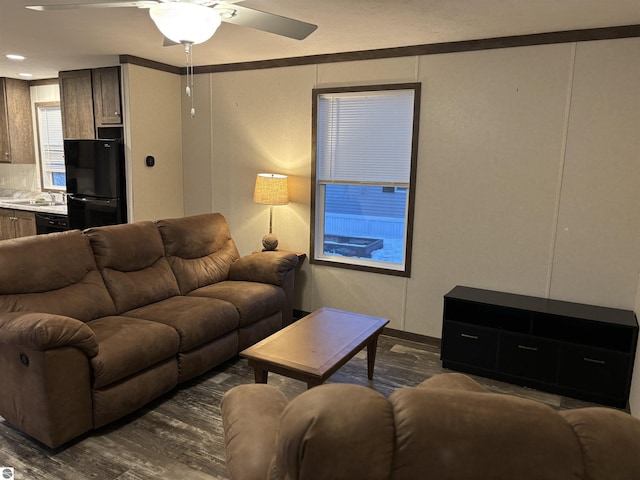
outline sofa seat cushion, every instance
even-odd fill
[[[285,301],[285,295],[283,290],[275,285],[252,282],[238,281],[223,281],[214,284],[199,288],[189,293],[188,297],[202,297],[215,298],[229,302],[234,305],[239,314],[239,326],[245,326],[260,320],[282,309]]]
[[[160,323],[139,319],[120,316],[108,316],[87,323],[94,333],[98,342],[99,350],[98,354],[90,360],[93,372],[93,388],[101,388],[123,379],[165,360],[172,357],[176,357],[179,346],[179,337],[176,330]]]
[[[127,316],[149,320],[170,326],[177,332],[180,338],[179,352],[185,352],[218,338],[238,327],[239,319],[238,313],[233,305],[225,301],[213,298],[205,298],[177,296],[126,312]]]
[[[178,379],[178,366],[176,360],[168,359],[147,369],[101,389],[92,389],[91,398],[93,405],[93,428],[99,428],[132,412],[169,391],[177,385]]]

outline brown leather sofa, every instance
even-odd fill
[[[549,479],[628,480],[640,478],[640,420],[620,411],[607,408],[587,408],[557,411],[541,403],[508,395],[489,393],[472,379],[461,373],[435,375],[415,388],[401,388],[387,398],[367,387],[347,384],[325,384],[307,391],[289,402],[279,390],[267,385],[242,385],[227,392],[221,404],[226,446],[227,466],[232,480],[270,479],[303,480],[451,479],[478,480]]]
[[[105,425],[132,412],[180,384],[207,371],[236,355],[239,351],[274,332],[290,321],[294,268],[299,259],[293,254],[266,252],[240,257],[224,217],[218,213],[181,218],[103,227],[0,241],[0,368],[2,383],[0,390],[0,413],[11,425],[48,446],[57,447],[86,432]]]

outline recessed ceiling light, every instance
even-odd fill
[[[34,75],[30,73],[19,73],[18,75],[22,77],[31,77]]]
[[[13,60],[24,60],[25,58],[24,56],[15,54],[8,54],[7,53],[6,58]]]

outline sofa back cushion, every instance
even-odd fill
[[[153,303],[179,294],[177,282],[165,257],[163,243],[157,228],[153,222],[147,221],[128,224],[89,228],[84,233],[89,239],[97,265],[119,313]]]
[[[640,419],[631,416],[625,412],[611,408],[597,407],[590,407],[562,411],[558,412],[572,427],[581,445],[586,473],[585,477],[591,480],[630,479],[640,478]]]
[[[571,426],[551,408],[539,402],[506,395],[435,388],[402,388],[390,396],[395,422],[395,452],[392,478],[399,480],[419,478],[425,471],[433,478],[462,478],[470,480],[498,479],[585,479],[581,447]]]
[[[183,295],[197,288],[222,281],[228,279],[230,267],[240,256],[229,230],[225,217],[218,213],[211,213],[176,219],[167,219],[156,222],[164,243],[167,258],[176,277],[180,290]]]
[[[42,312],[72,317],[82,321],[86,321],[115,313],[115,307],[96,265],[88,240],[78,229],[66,232],[46,235],[31,236],[0,242],[0,312],[27,311]]]

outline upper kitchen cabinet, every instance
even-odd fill
[[[120,66],[104,68],[59,72],[59,79],[64,138],[88,139],[101,138],[104,132],[109,138],[121,136],[118,132],[123,123],[121,108],[120,75]]]
[[[91,70],[79,70],[73,71],[59,72],[59,81],[63,130],[63,138],[91,139],[95,138],[94,114],[93,105],[92,82]]]
[[[120,67],[109,67],[107,68],[94,69],[92,72],[94,112],[96,127],[113,126],[122,125],[120,84]]]
[[[35,154],[29,84],[25,81],[11,78],[0,78],[0,163],[35,163]]]

